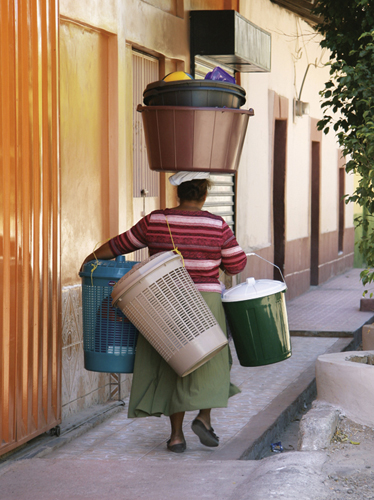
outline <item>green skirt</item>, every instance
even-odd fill
[[[227,407],[228,398],[240,392],[239,388],[230,383],[231,354],[228,345],[207,362],[190,374],[184,377],[179,377],[143,336],[139,334],[128,413],[128,418],[165,415],[169,416],[178,412],[191,411],[203,409]],[[225,315],[219,293],[207,292],[202,292],[202,296],[207,303],[222,329],[226,333],[226,326]]]

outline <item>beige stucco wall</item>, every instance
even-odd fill
[[[183,18],[167,14],[161,10],[147,3],[136,0],[127,0],[125,4],[126,8],[125,23],[127,40],[129,40],[136,46],[147,48],[157,54],[176,59],[184,60],[189,59],[189,29],[185,15]]]
[[[118,93],[118,143],[117,148],[119,177],[118,190],[119,220],[111,232],[115,234],[121,226],[129,224],[132,219],[132,169],[129,160],[129,147],[132,137],[131,132],[133,128],[129,124],[128,100],[131,96],[132,88],[128,70],[131,66],[131,61],[128,60],[126,48],[126,3],[111,0],[103,2],[96,0],[77,2],[70,0],[60,0],[60,16],[68,20],[101,30],[106,34],[114,37],[114,46],[111,51],[110,57],[115,59],[113,63],[118,73],[117,78],[119,92]],[[64,234],[64,225],[62,231],[62,243],[65,248],[65,256],[69,255],[74,250],[74,257],[79,263],[89,253],[93,250],[93,246],[101,240],[83,242],[81,240],[79,247],[71,248],[71,236]],[[77,197],[74,210],[86,213],[86,199]],[[64,202],[65,191],[62,187],[62,212],[70,210]],[[64,263],[62,263],[63,270],[62,279],[64,285],[64,278],[70,271],[64,272]],[[67,217],[73,220],[72,214],[68,213]],[[67,192],[71,187],[68,182],[66,189]],[[64,167],[64,160],[62,156],[62,167]],[[131,124],[132,126],[132,115],[130,109]],[[62,169],[62,179],[65,173]],[[94,101],[90,105],[95,106]],[[65,120],[64,115],[60,119]]]
[[[307,237],[309,233],[310,207],[309,199],[310,197],[310,131],[311,125],[309,117],[304,117],[298,120],[296,124],[292,123],[292,114],[289,132],[288,156],[287,171],[286,175],[287,183],[287,224],[286,224],[288,240]]]
[[[319,94],[329,76],[329,68],[323,66],[328,60],[328,54],[319,48],[319,36],[315,34],[310,26],[292,13],[267,0],[262,1],[240,1],[240,13],[261,28],[271,33],[272,39],[272,71],[266,74],[241,74],[241,83],[248,93],[246,106],[255,108],[255,117],[251,119],[239,171],[238,194],[238,234],[240,242],[247,250],[262,248],[271,245],[272,147],[270,140],[273,118],[271,105],[268,101],[268,90],[272,90],[279,95],[287,98],[289,103],[288,118],[286,188],[286,241],[307,237],[310,231],[310,117],[318,119],[322,117]],[[337,145],[333,134],[323,135],[321,147],[321,216],[320,225],[322,233],[336,231],[338,222]],[[293,99],[298,96],[308,64],[317,62],[317,66],[310,66],[306,77],[301,96],[302,101],[310,103],[310,116],[298,117],[293,121]],[[353,207],[349,204],[345,209],[345,219],[346,227],[353,227]],[[346,192],[351,192],[353,188],[352,176],[346,175]],[[336,200],[335,207],[331,200]]]
[[[255,249],[269,246],[271,237],[270,230],[270,216],[271,194],[270,188],[271,178],[271,147],[269,133],[269,114],[272,108],[269,99],[268,84],[269,74],[259,74],[255,75],[241,74],[241,85],[246,89],[247,95],[246,107],[255,109],[255,116],[249,120],[247,132],[238,173],[237,194],[237,234],[240,244],[247,249]]]
[[[159,56],[161,74],[182,68],[189,72],[189,9],[227,8],[229,2],[222,0],[184,0],[178,0],[162,3],[176,6],[177,16],[155,7],[157,0],[105,0],[60,0],[60,14],[65,23],[83,31],[93,29],[108,39],[108,69],[111,81],[109,91],[111,106],[109,121],[109,183],[106,191],[101,189],[100,167],[94,161],[97,144],[93,141],[88,153],[92,156],[92,162],[79,162],[73,144],[80,144],[79,137],[69,125],[74,116],[79,117],[76,107],[86,100],[91,113],[95,110],[96,102],[89,101],[84,89],[78,89],[69,97],[68,89],[63,89],[61,111],[61,160],[62,278],[64,303],[63,344],[64,415],[108,398],[108,375],[95,376],[83,370],[80,281],[76,273],[80,263],[98,242],[130,227],[134,219],[132,187],[132,146],[132,47]],[[253,107],[256,115],[250,119],[238,176],[237,217],[237,234],[240,244],[248,251],[271,246],[272,194],[272,140],[274,113],[273,106],[274,93],[289,99],[286,192],[286,237],[288,241],[308,237],[310,230],[310,153],[311,118],[322,117],[318,93],[328,77],[328,68],[310,67],[300,99],[310,103],[310,116],[299,117],[293,123],[293,100],[298,94],[307,65],[322,58],[317,38],[310,27],[296,16],[267,0],[233,0],[230,6],[240,5],[240,13],[254,23],[272,34],[272,71],[268,73],[241,74],[241,83],[247,93],[246,108]],[[332,134],[322,138],[321,157],[321,232],[337,231],[337,144]],[[173,205],[176,199],[167,181],[163,187],[167,207]],[[61,72],[75,48],[72,42],[62,53]],[[353,207],[346,206],[346,227],[352,226]],[[125,396],[130,386],[130,377],[123,375]],[[80,61],[89,67],[90,57],[82,53]],[[347,175],[347,190],[352,190],[353,178]],[[93,121],[88,123],[95,133],[100,122]],[[66,75],[61,75],[61,81],[71,82]],[[78,132],[86,138],[85,129]],[[65,28],[65,41],[70,39]],[[100,197],[100,202],[95,204],[95,197]],[[328,60],[326,53],[321,61]]]

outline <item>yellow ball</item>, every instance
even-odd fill
[[[183,80],[187,80],[192,79],[192,76],[182,71],[175,71],[177,72],[173,72],[165,76],[163,79],[165,82],[178,81]]]

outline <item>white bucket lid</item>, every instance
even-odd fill
[[[246,282],[240,284],[232,288],[225,291],[222,297],[222,302],[236,302],[261,298],[281,292],[287,289],[286,283],[278,281],[266,279],[256,280],[252,277],[246,279]]]
[[[148,274],[161,266],[165,266],[172,261],[179,260],[182,268],[182,260],[180,256],[172,251],[167,251],[156,254],[136,265],[126,274],[118,282],[114,288],[111,295],[112,296],[113,304],[116,305],[115,302],[128,290],[140,280]]]

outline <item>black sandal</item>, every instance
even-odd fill
[[[167,447],[169,451],[176,453],[183,453],[186,449],[186,443],[185,439],[182,443],[173,444],[175,445],[170,445],[171,438],[167,442]]]
[[[192,422],[191,427],[192,431],[199,437],[201,443],[206,446],[211,447],[215,447],[219,446],[219,438],[214,432],[214,428],[207,429],[203,423],[203,422],[198,419],[196,419]]]

